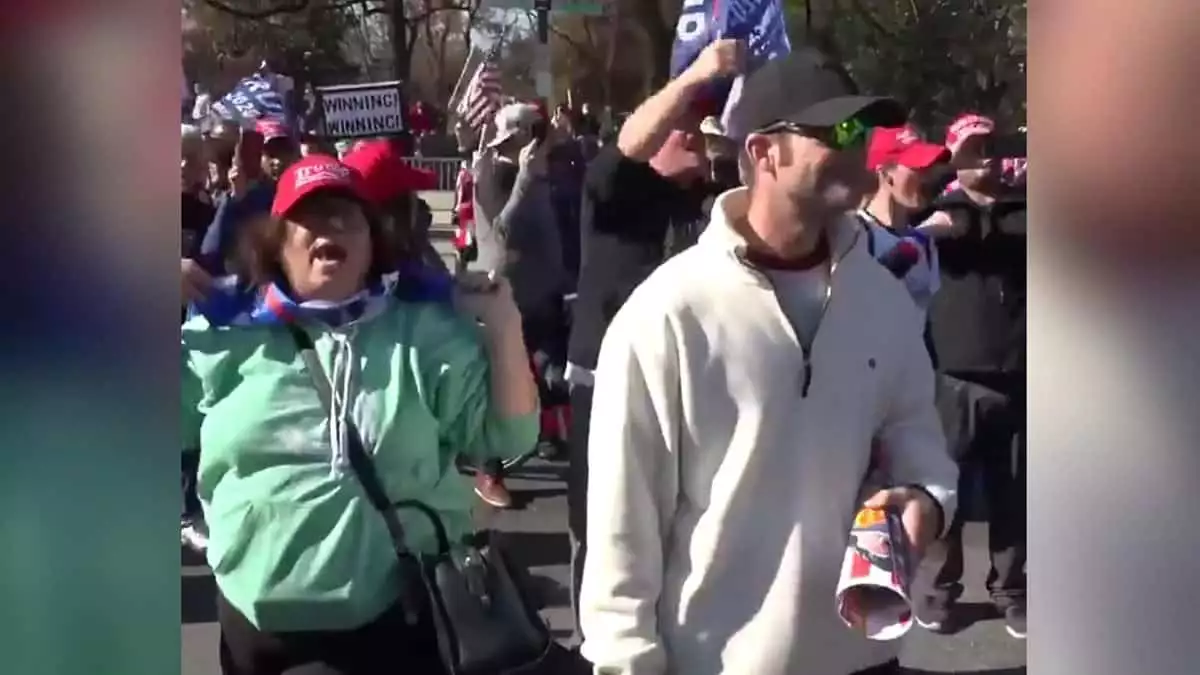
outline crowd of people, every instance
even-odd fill
[[[868,640],[833,611],[833,597],[852,519],[863,503],[897,512],[915,554],[933,561],[934,576],[915,603],[916,620],[928,630],[953,634],[962,624],[964,498],[981,478],[991,562],[985,583],[1010,635],[1025,638],[1025,164],[1000,156],[996,122],[979,111],[963,111],[936,143],[917,133],[900,101],[860,94],[838,63],[804,46],[749,73],[726,125],[703,93],[710,83],[741,74],[745,46],[737,40],[716,40],[684,71],[609,130],[590,111],[510,101],[482,128],[454,127],[464,166],[457,189],[458,264],[448,270],[429,242],[430,212],[415,193],[431,186],[429,174],[406,164],[403,141],[371,140],[334,149],[265,121],[255,130],[183,128],[182,374],[185,463],[184,540],[205,551],[217,582],[222,666],[226,675],[344,674],[449,672],[438,604],[410,604],[397,547],[426,554],[471,536],[474,499],[508,508],[504,471],[535,454],[567,459],[573,608],[582,657],[604,674],[886,675],[899,672],[898,643]],[[398,510],[402,536],[376,512],[361,485],[353,448],[363,447],[391,501],[420,503],[423,510]]]

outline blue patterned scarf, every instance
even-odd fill
[[[208,297],[203,302],[191,304],[188,316],[202,315],[214,326],[247,326],[280,325],[291,323],[315,323],[336,328],[376,315],[386,307],[389,298],[418,303],[450,303],[452,296],[453,281],[449,275],[424,265],[413,265],[398,272],[382,275],[349,299],[340,302],[312,301],[294,301],[282,285],[275,283],[261,289],[247,287],[236,275],[216,279]]]

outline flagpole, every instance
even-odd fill
[[[465,61],[447,106],[447,112],[454,113],[464,83],[467,79],[467,74],[471,71],[469,67],[477,51],[476,45],[472,43],[470,53]]]

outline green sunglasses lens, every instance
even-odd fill
[[[838,148],[849,148],[854,147],[864,142],[867,136],[869,130],[862,122],[855,118],[850,118],[835,125],[833,132],[833,139]]]

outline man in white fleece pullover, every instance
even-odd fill
[[[868,255],[860,229],[849,214],[871,182],[863,158],[869,127],[902,125],[905,111],[895,100],[857,96],[846,73],[808,48],[765,64],[747,79],[728,131],[740,141],[740,168],[747,186],[723,194],[699,243],[665,263],[631,294],[605,335],[596,370],[589,447],[587,558],[580,602],[583,655],[604,675],[883,675],[899,672],[897,642],[874,642],[842,624],[835,610],[834,593],[853,515],[864,502],[897,509],[917,549],[940,535],[953,516],[957,470],[949,458],[934,404],[934,375],[921,336],[921,316],[901,285]],[[889,486],[876,492],[864,489],[873,438],[881,440]],[[725,58],[718,49],[700,58]]]

